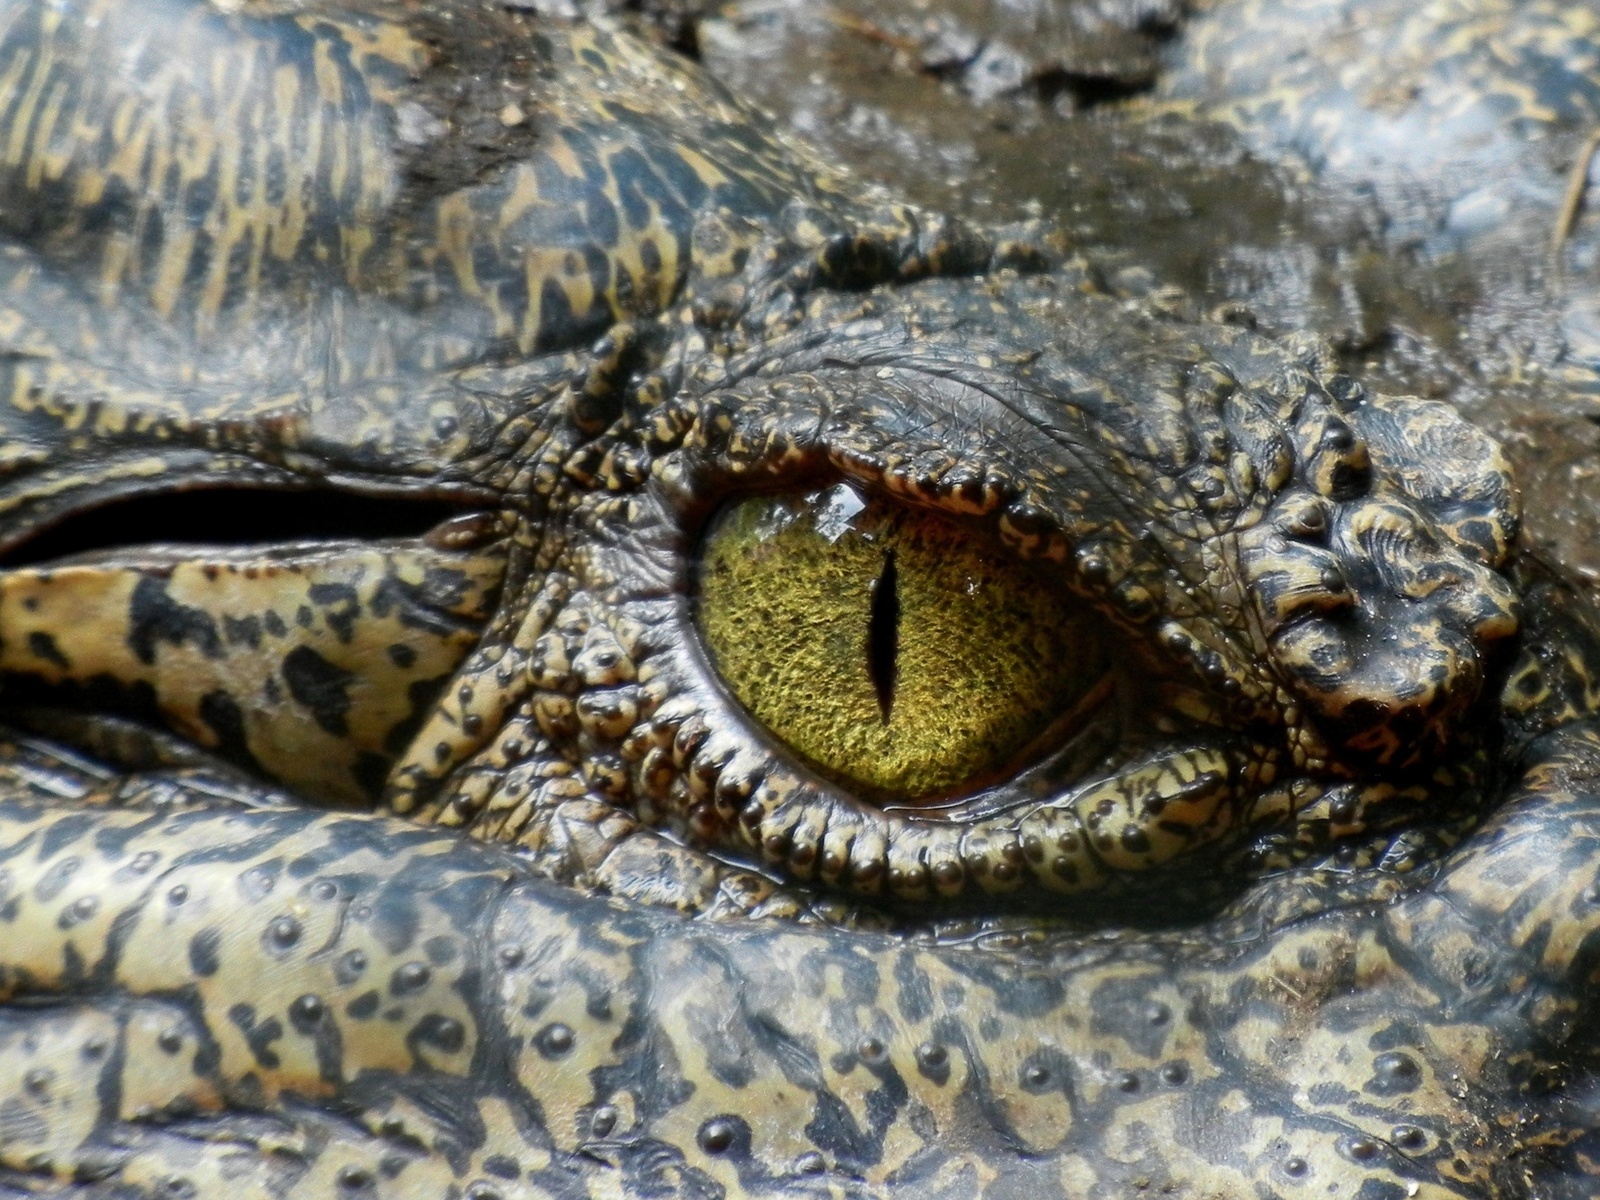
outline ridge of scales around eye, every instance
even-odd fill
[[[1588,948],[1595,930],[1596,621],[1588,601],[1517,547],[1515,490],[1498,447],[1441,403],[1368,395],[1313,345],[1170,316],[1108,294],[1042,230],[985,232],[860,194],[678,59],[607,26],[469,5],[239,8],[180,0],[0,8],[0,398],[0,1188],[40,1194],[500,1196],[1339,1194],[1371,1199],[1585,1194],[1593,1163]]]

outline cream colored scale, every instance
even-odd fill
[[[0,573],[0,673],[42,683],[119,691],[134,701],[144,692],[173,731],[201,746],[239,756],[242,749],[274,779],[315,798],[352,802],[369,800],[420,706],[426,704],[476,641],[500,583],[505,561],[499,553],[435,549],[420,542],[277,547],[141,549],[136,556],[109,554]]]

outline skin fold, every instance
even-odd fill
[[[0,8],[0,1190],[20,1196],[394,1196],[1583,1197],[1594,1190],[1594,931],[1600,927],[1600,623],[1587,597],[1519,545],[1518,491],[1500,448],[1442,402],[1370,393],[1312,339],[1271,340],[1108,285],[1094,263],[1044,228],[975,229],[861,189],[676,57],[607,24],[467,5],[13,4]],[[792,748],[758,714],[830,703],[829,679],[780,682],[793,645],[741,626],[749,670],[719,672],[702,541],[732,504],[847,485],[891,516],[908,606],[932,546],[960,539],[1069,608],[1066,636],[1102,639],[1069,702],[931,797],[813,742]],[[897,630],[910,685],[947,687],[927,720],[1010,702],[940,645],[936,621]],[[884,559],[785,553],[739,586],[772,588],[774,624],[833,562],[871,607]],[[1028,601],[973,634],[1008,638],[1052,605]],[[890,718],[882,670],[875,696],[821,729]],[[751,687],[801,688],[766,710]]]

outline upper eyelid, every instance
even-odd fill
[[[1129,459],[1130,472],[1113,473],[1096,463],[1096,456],[1058,432],[1063,411],[1084,423],[1086,446],[1092,439],[1087,412],[1056,402],[1048,412],[1029,414],[1004,398],[1006,376],[997,367],[974,370],[961,379],[935,374],[920,366],[847,369],[844,363],[832,372],[804,373],[775,382],[762,375],[682,402],[702,430],[706,421],[727,421],[757,453],[729,454],[722,435],[713,434],[682,450],[694,464],[678,495],[697,512],[706,512],[705,489],[718,487],[716,476],[765,476],[776,484],[784,477],[781,460],[793,444],[813,461],[869,484],[884,484],[891,460],[901,464],[922,458],[940,464],[936,475],[908,473],[915,501],[971,515],[1005,514],[1037,525],[1043,517],[1063,535],[1046,551],[1061,558],[1110,523],[1136,530],[1150,526],[1149,482]],[[785,422],[808,386],[815,390],[819,421],[795,443]],[[895,415],[875,414],[849,424],[838,421],[838,411],[860,411],[873,405],[890,405]],[[994,422],[968,419],[964,407],[994,414]],[[950,478],[972,479],[977,474],[982,486],[950,487]],[[1094,496],[1092,517],[1079,507],[1084,495]],[[1163,552],[1161,567],[1182,570]],[[896,418],[909,413],[918,418],[907,424]]]

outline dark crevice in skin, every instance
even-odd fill
[[[1065,94],[1078,110],[1122,102],[1153,91],[1156,81],[1154,74],[1144,78],[1122,78],[1060,70],[1042,74],[1034,80],[1033,87],[1042,102],[1048,104]]]
[[[886,726],[891,718],[898,675],[899,630],[901,614],[895,551],[886,551],[880,576],[874,585],[868,631],[868,652],[869,670],[876,694],[883,722]]]
[[[709,9],[693,0],[624,0],[616,6],[641,28],[641,32],[665,47],[695,62],[701,61],[698,22],[710,12],[715,12],[714,6]]]
[[[241,545],[361,539],[420,538],[450,519],[475,511],[478,507],[429,496],[370,496],[329,488],[283,491],[244,487],[219,487],[138,495],[76,511],[0,555],[0,567],[14,568],[57,560],[84,553],[153,544]]]

